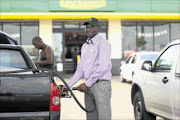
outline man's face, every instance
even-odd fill
[[[85,30],[87,34],[87,35],[89,38],[93,38],[94,36],[98,34],[99,30],[99,28],[100,27],[96,26],[90,24],[87,24]]]
[[[42,46],[40,42],[33,42],[32,44],[36,47],[34,48],[41,49],[42,49]]]

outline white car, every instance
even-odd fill
[[[136,76],[136,77],[133,82],[132,86],[131,95],[131,100],[134,107],[134,114],[135,120],[156,120],[156,116],[159,116],[165,119],[172,120],[180,120],[180,40],[176,40],[176,41],[171,42],[163,51],[154,62],[152,61],[145,61],[142,66],[142,70],[139,72],[139,76]]]
[[[128,80],[133,81],[133,80],[135,76],[136,75],[137,75],[139,70],[141,70],[142,64],[145,60],[155,60],[158,56],[161,53],[159,52],[135,52],[137,53],[132,53],[127,59],[120,67],[120,76],[121,82],[126,82],[126,80]]]

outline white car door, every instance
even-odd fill
[[[123,77],[124,79],[128,79],[129,81],[129,68],[130,68],[133,55],[131,56],[130,56],[124,64],[123,64],[121,68]]]
[[[146,95],[147,99],[146,100],[148,105],[149,111],[151,111],[167,117],[167,118],[171,118],[172,117],[171,98],[171,87],[172,83],[170,79],[171,79],[171,74],[172,70],[171,70],[177,58],[178,53],[176,52],[180,51],[177,49],[179,48],[178,45],[174,45],[170,47],[158,58],[158,59],[155,63],[153,72],[148,72],[145,79],[146,81]]]
[[[172,92],[172,102],[173,106],[174,118],[172,119],[179,120],[180,120],[180,53],[179,55],[179,59],[178,59],[174,74],[171,76],[175,79],[173,79]]]
[[[134,72],[137,70],[138,62],[137,64],[138,58],[137,54],[136,56],[135,54],[132,58],[131,63],[129,65],[129,71],[128,72],[129,80],[133,80],[133,76]]]

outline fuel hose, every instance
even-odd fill
[[[94,105],[92,108],[92,109],[89,110],[87,109],[83,106],[82,105],[76,97],[72,91],[72,90],[78,90],[77,88],[72,88],[72,89],[71,91],[71,89],[63,78],[56,72],[52,70],[48,69],[24,69],[26,70],[22,70],[12,71],[0,72],[0,75],[4,75],[16,73],[27,72],[32,71],[34,73],[39,73],[41,71],[43,74],[46,70],[47,71],[50,73],[51,77],[56,76],[62,81],[67,88],[67,91],[69,91],[71,95],[82,110],[84,110],[84,111],[89,113],[93,112],[96,106],[95,100],[93,95],[88,91],[85,92],[91,97],[89,98],[91,98]]]

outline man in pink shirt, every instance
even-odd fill
[[[71,87],[76,83],[82,78],[86,79],[85,83],[80,84],[77,88],[78,88],[78,90],[82,92],[86,92],[87,90],[92,93],[95,99],[96,105],[96,109],[91,113],[87,113],[87,120],[111,120],[111,79],[112,75],[111,70],[112,66],[111,61],[111,46],[109,42],[98,34],[100,29],[100,25],[98,19],[95,18],[91,18],[86,22],[83,24],[86,25],[85,31],[86,31],[88,37],[87,41],[83,45],[81,51],[81,59],[79,63],[78,64],[77,69],[74,75],[70,79],[68,82],[69,87]],[[93,102],[92,101],[86,93],[85,94],[85,105],[87,109],[91,109],[91,106],[93,106]],[[65,86],[63,86],[64,90]]]

